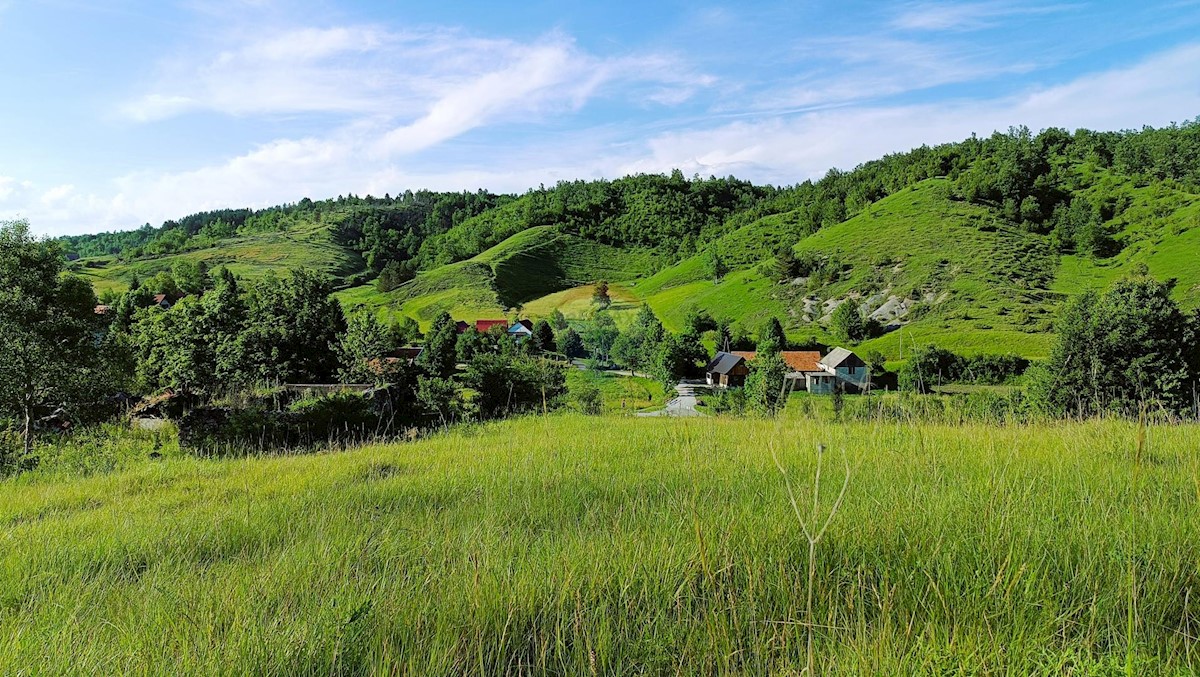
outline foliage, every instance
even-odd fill
[[[548,352],[553,353],[558,352],[558,348],[554,331],[549,322],[543,319],[535,322],[532,331],[532,336],[530,337],[531,347],[538,352]]]
[[[456,370],[458,355],[457,347],[459,339],[456,322],[448,313],[442,313],[436,318],[427,334],[424,349],[418,359],[418,364],[424,368],[432,377],[447,378],[453,375]]]
[[[373,312],[361,312],[351,316],[347,322],[347,327],[338,344],[339,368],[338,375],[342,383],[385,383],[382,359],[393,346],[387,330]]]
[[[765,321],[758,334],[756,350],[766,352],[776,352],[784,350],[788,348],[788,341],[782,325],[777,317],[772,316]]]
[[[580,412],[589,415],[600,415],[603,410],[603,401],[600,389],[594,385],[585,383],[572,392],[575,403]]]
[[[581,358],[587,355],[584,343],[579,333],[572,328],[568,327],[560,333],[557,339],[557,345],[560,352],[570,358]]]
[[[612,349],[620,333],[611,315],[605,312],[598,312],[591,323],[584,330],[580,335],[585,349],[591,357],[602,363],[610,363],[612,359],[611,355]]]
[[[419,375],[417,382],[417,399],[426,409],[437,414],[443,426],[456,420],[462,408],[461,394],[458,386],[452,379],[433,376]]]
[[[84,402],[102,386],[93,337],[98,325],[94,311],[96,299],[87,283],[72,275],[63,275],[63,259],[59,245],[32,237],[26,221],[0,222],[0,419],[5,414],[21,418],[21,433],[26,455],[33,449],[33,421],[43,407],[59,405],[72,406]],[[10,459],[0,456],[0,468]]]
[[[786,389],[786,375],[789,370],[778,349],[773,348],[774,344],[768,339],[749,363],[750,371],[746,378],[745,395],[748,408],[763,415],[774,416],[785,403]]]
[[[610,306],[612,302],[607,281],[601,280],[594,285],[593,298],[593,302],[602,309],[606,309]]]
[[[1039,407],[1058,415],[1089,414],[1104,411],[1115,411],[1132,414],[1144,407],[1179,412],[1191,408],[1200,373],[1200,351],[1196,319],[1185,316],[1170,296],[1171,287],[1148,277],[1135,277],[1118,281],[1102,295],[1087,293],[1080,296],[1065,308],[1056,327],[1057,339],[1050,357],[1042,369],[1037,370],[1031,388],[1031,395]]]
[[[564,365],[548,359],[517,354],[510,355],[485,353],[476,355],[469,365],[463,379],[464,383],[475,392],[473,404],[479,417],[483,419],[495,418],[533,409],[546,408],[556,403],[557,399],[566,392]]]
[[[616,338],[612,346],[612,358],[615,363],[632,371],[645,370],[654,360],[657,349],[664,336],[663,326],[649,306],[643,305],[631,325]]]
[[[707,352],[700,343],[698,335],[689,333],[681,334],[666,333],[657,344],[650,367],[654,376],[667,392],[671,392],[680,381],[696,371],[698,363],[707,358]]]

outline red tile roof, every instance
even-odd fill
[[[799,372],[822,371],[818,363],[822,357],[820,351],[783,351],[779,354],[790,370]],[[755,359],[756,351],[732,351],[733,353],[749,361]]]
[[[508,325],[507,320],[500,319],[498,320],[477,320],[475,324],[476,330],[481,333],[486,332],[492,328],[498,326],[507,329]]]
[[[818,364],[822,356],[819,351],[782,351],[781,356],[790,369],[801,372],[818,371],[823,371]]]

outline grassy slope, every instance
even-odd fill
[[[806,548],[772,454],[788,469],[803,506],[817,441],[832,449],[821,505],[833,502],[844,452],[854,470],[847,495],[818,550],[813,604],[819,674],[1052,674],[1186,673],[1197,669],[1196,604],[1200,491],[1193,425],[1152,429],[1143,465],[1130,461],[1137,426],[1123,423],[1066,424],[1046,427],[832,425],[822,421],[650,420],[566,416],[505,422],[404,444],[322,455],[227,461],[170,460],[91,479],[26,478],[4,482],[0,492],[0,673],[316,674],[679,673],[799,674],[804,656]]]
[[[293,269],[303,268],[324,272],[337,278],[362,270],[363,263],[360,257],[333,242],[327,224],[307,223],[285,232],[260,233],[222,240],[221,246],[156,257],[143,258],[128,262],[121,262],[110,256],[81,259],[73,264],[75,271],[90,281],[98,294],[108,290],[121,291],[127,288],[133,276],[144,279],[163,271],[168,271],[181,259],[204,261],[211,268],[226,266],[239,276],[254,278],[271,271],[281,274]]]
[[[645,252],[625,250],[562,233],[551,227],[535,227],[519,233],[470,259],[440,267],[418,275],[416,279],[386,295],[378,294],[371,288],[355,288],[342,293],[343,302],[409,315],[423,323],[430,321],[444,310],[461,319],[502,316],[507,308],[599,279],[615,281],[627,280],[648,274],[653,265],[653,257]]]
[[[604,372],[593,372],[589,370],[571,369],[567,374],[567,385],[572,392],[585,384],[594,386],[600,391],[605,412],[617,414],[627,414],[646,409],[661,407],[668,399],[661,384],[651,379],[638,376],[625,376]]]
[[[854,267],[848,277],[819,291],[821,298],[842,298],[853,292],[864,294],[885,291],[903,298],[920,299],[928,294],[934,297],[923,317],[914,321],[902,330],[867,343],[863,349],[877,348],[892,356],[898,355],[901,336],[908,345],[931,342],[962,352],[1016,352],[1035,357],[1046,354],[1050,340],[1040,323],[1052,317],[1056,301],[1047,291],[1057,259],[1043,239],[1006,224],[984,208],[946,198],[944,180],[929,180],[884,199],[848,221],[820,231],[796,245],[799,251],[834,253]]]
[[[1077,256],[1064,256],[1054,287],[1056,291],[1071,295],[1087,289],[1102,289],[1129,272],[1138,264],[1145,264],[1153,275],[1160,279],[1178,279],[1174,297],[1186,308],[1200,307],[1200,195],[1182,192],[1160,184],[1138,187],[1132,181],[1101,175],[1094,178],[1096,185],[1083,193],[1124,194],[1130,206],[1111,222],[1116,238],[1126,244],[1118,255],[1100,262]]]

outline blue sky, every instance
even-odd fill
[[[0,219],[25,217],[39,233],[60,234],[130,228],[211,208],[266,205],[346,194],[394,194],[409,188],[519,190],[556,181],[671,170],[791,184],[892,152],[1015,126],[1120,129],[1188,120],[1200,115],[1200,0],[1148,0],[1141,2],[741,2],[442,2],[438,3],[235,0],[164,1],[0,0]]]

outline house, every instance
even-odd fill
[[[476,320],[475,325],[475,330],[480,333],[486,333],[494,327],[499,327],[502,329],[507,330],[508,326],[508,321],[504,319],[492,319],[490,320]]]
[[[705,368],[706,381],[710,386],[723,388],[744,386],[749,369],[745,353],[738,354],[719,350]]]
[[[167,294],[161,293],[155,295],[153,298],[153,304],[165,310],[170,308],[184,296],[177,294]]]
[[[388,351],[383,358],[386,360],[395,360],[402,361],[408,364],[413,364],[423,351],[423,346],[407,346]]]
[[[818,362],[819,372],[806,372],[806,385],[810,393],[831,394],[835,388],[841,388],[848,391],[855,392],[867,390],[870,386],[870,374],[865,362],[849,349],[837,347]]]
[[[508,335],[519,342],[533,335],[533,322],[527,319],[519,320],[508,328]]]
[[[471,325],[465,321],[460,320],[456,322],[456,332],[459,334],[463,334],[471,328]]]

